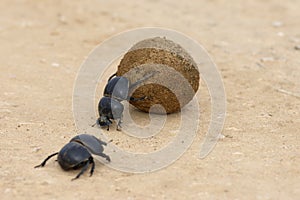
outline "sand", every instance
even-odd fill
[[[254,199],[297,199],[300,195],[300,80],[299,60],[300,52],[295,46],[300,45],[300,1],[227,1],[223,0],[205,1],[186,1],[182,4],[171,1],[127,1],[125,5],[122,1],[67,1],[47,0],[43,1],[25,0],[14,1],[3,0],[0,4],[1,11],[0,24],[1,53],[0,119],[0,161],[0,199]],[[82,62],[97,45],[111,36],[126,30],[145,26],[156,26],[177,30],[199,41],[206,49],[217,65],[223,79],[227,97],[227,115],[222,138],[209,156],[204,159],[199,159],[199,147],[204,140],[210,119],[210,99],[205,82],[201,80],[201,85],[198,93],[200,112],[199,130],[191,147],[173,164],[157,172],[138,174],[126,173],[111,169],[97,161],[94,175],[90,178],[86,172],[79,180],[70,181],[79,171],[64,172],[53,158],[44,168],[34,169],[46,156],[57,151],[76,134],[72,108],[72,95],[74,83]],[[144,152],[158,149],[172,139],[172,134],[168,134],[168,128],[176,125],[178,114],[171,116],[166,128],[157,137],[140,142],[112,129],[109,134],[115,144],[133,152]],[[148,118],[142,113],[138,113],[138,118]]]

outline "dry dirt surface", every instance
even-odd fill
[[[300,59],[300,0],[238,1],[215,0],[211,1],[185,1],[181,3],[169,0],[163,1],[106,1],[102,0],[72,1],[46,0],[42,1],[26,0],[1,0],[0,5],[1,74],[0,103],[0,199],[299,199],[300,193]],[[71,181],[78,171],[64,172],[54,160],[50,160],[44,168],[34,169],[47,155],[60,149],[72,137],[77,134],[72,111],[72,95],[74,83],[82,62],[97,45],[109,37],[126,30],[145,26],[152,26],[175,29],[199,41],[207,50],[217,65],[223,79],[227,97],[227,116],[223,132],[224,138],[220,140],[211,154],[204,159],[199,159],[199,148],[205,137],[210,119],[210,98],[203,80],[198,95],[200,100],[201,116],[198,133],[192,145],[184,155],[173,164],[157,172],[138,174],[125,173],[114,170],[96,161],[96,169],[92,178],[86,173],[79,180]],[[151,148],[158,148],[168,140],[173,138],[167,133],[162,133],[161,137],[143,142],[153,145],[140,145],[139,141],[126,138],[123,133],[112,130],[110,134],[114,143],[132,151],[146,151]],[[175,114],[169,118],[176,118]],[[140,114],[142,118],[147,116]]]

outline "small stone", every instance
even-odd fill
[[[41,182],[41,185],[49,185],[51,183],[48,181],[45,181]]]
[[[297,45],[293,48],[296,50],[300,50],[300,45]]]
[[[59,67],[61,65],[59,63],[55,63],[55,62],[51,64],[53,67]]]
[[[224,139],[226,136],[222,134],[219,134],[218,137],[218,139]]]
[[[243,155],[243,153],[241,152],[235,152],[231,154],[235,155]]]
[[[262,62],[270,62],[275,60],[274,57],[264,57],[260,59]]]
[[[277,35],[280,37],[282,37],[286,35],[282,32],[278,32]]]
[[[65,16],[64,15],[60,15],[59,17],[59,21],[63,24],[67,24],[67,21]]]
[[[4,193],[10,193],[11,192],[11,188],[6,188],[4,191]]]
[[[284,24],[280,21],[273,21],[272,24],[273,27],[280,27]]]
[[[33,152],[37,152],[42,148],[40,147],[34,147],[32,151]]]

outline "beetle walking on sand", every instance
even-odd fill
[[[58,154],[57,160],[62,169],[67,170],[74,169],[74,170],[82,168],[76,177],[71,180],[78,179],[88,168],[91,164],[90,176],[92,176],[94,171],[95,165],[94,160],[92,154],[98,155],[105,158],[110,163],[110,157],[103,153],[104,148],[102,147],[108,144],[98,139],[94,136],[86,134],[82,134],[74,137],[58,152],[54,153],[50,155],[39,165],[35,166],[35,168],[44,167],[47,161],[54,156]]]

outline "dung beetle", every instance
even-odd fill
[[[109,130],[109,125],[112,124],[111,118],[113,120],[118,120],[117,126],[117,130],[120,130],[122,121],[122,117],[124,108],[123,104],[122,104],[118,101],[112,98],[108,97],[102,97],[100,101],[99,100],[98,108],[99,116],[100,116],[96,122],[96,123],[102,127],[107,127],[107,130]]]
[[[109,127],[112,122],[111,120],[118,120],[117,125],[117,130],[120,130],[122,121],[122,117],[124,106],[120,102],[124,100],[131,101],[136,101],[143,100],[147,97],[135,98],[131,96],[132,91],[139,85],[151,77],[156,73],[152,72],[143,77],[143,78],[132,84],[130,84],[129,80],[125,77],[121,76],[117,76],[116,73],[110,76],[104,90],[103,96],[98,103],[98,107],[99,117],[96,122],[100,127],[107,127],[107,130],[109,130]]]
[[[117,76],[116,73],[112,75],[111,75],[105,88],[103,96],[113,98],[119,101],[127,100],[128,101],[137,101],[142,100],[146,97],[139,98],[135,98],[131,96],[132,91],[139,85],[151,77],[156,73],[154,72],[152,72],[146,75],[141,79],[132,84],[130,84],[128,79],[125,77],[121,76]]]
[[[105,158],[110,163],[110,157],[103,153],[104,148],[102,147],[108,144],[96,138],[95,136],[87,134],[82,134],[74,137],[58,152],[54,153],[50,155],[39,165],[35,166],[35,168],[44,167],[47,161],[53,156],[58,155],[57,160],[62,169],[67,170],[74,169],[74,170],[82,168],[76,177],[71,180],[78,179],[88,168],[91,164],[90,176],[92,176],[94,171],[95,165],[94,160],[91,154],[98,155]]]

